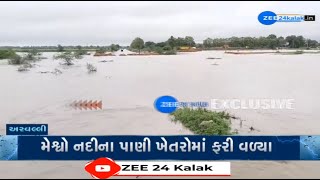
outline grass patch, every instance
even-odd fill
[[[8,59],[12,58],[16,56],[16,53],[12,50],[0,50],[0,60],[4,59]]]
[[[200,135],[232,135],[231,128],[231,116],[229,113],[225,112],[218,112],[212,111],[202,108],[195,109],[187,108],[180,108],[182,109],[177,109],[175,112],[171,113],[173,123],[174,122],[181,122],[183,125],[194,133]]]

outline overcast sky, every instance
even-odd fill
[[[277,1],[267,2],[263,1],[247,2],[161,2],[97,2],[89,1],[87,2],[0,2],[0,45],[55,45],[59,44],[66,45],[108,45],[112,43],[117,43],[123,45],[128,45],[136,37],[140,37],[147,41],[163,41],[167,39],[172,35],[178,37],[193,36],[196,41],[199,42],[208,37],[214,38],[219,37],[244,36],[265,36],[273,33],[280,36],[285,36],[293,34],[300,35],[320,41],[320,2],[308,2],[304,1],[294,2],[281,2]],[[279,14],[282,13],[312,14],[316,15],[316,22],[289,23],[278,23],[268,26],[263,25],[258,22],[257,17],[259,13],[266,10],[269,10]]]

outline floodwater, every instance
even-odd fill
[[[228,110],[234,115],[244,120],[241,128],[239,119],[233,121],[233,128],[237,128],[241,134],[280,135],[304,135],[320,134],[320,103],[320,87],[319,54],[285,55],[238,55],[226,54],[222,51],[204,51],[206,52],[186,53],[174,56],[121,56],[99,57],[85,56],[84,59],[75,61],[73,66],[61,65],[62,61],[52,59],[53,53],[43,53],[48,59],[37,62],[37,66],[28,72],[17,72],[17,66],[7,65],[6,61],[0,61],[0,102],[0,133],[5,135],[5,124],[10,123],[49,123],[49,135],[170,135],[193,134],[179,124],[172,123],[167,115],[157,112],[152,105],[155,99],[163,95],[170,95],[175,97],[180,101],[211,101],[211,99],[238,99],[259,98],[294,99],[294,109],[270,110]],[[52,161],[48,162],[34,161],[17,162],[9,161],[2,161],[0,165],[1,178],[92,178],[84,170],[85,161]],[[234,161],[231,165],[232,178],[300,178],[304,177],[315,178],[320,176],[320,162],[287,162],[256,161],[238,162]],[[101,100],[103,104],[103,110],[76,110],[70,107],[70,103],[80,100]],[[97,72],[89,74],[86,68],[87,61],[97,67]],[[47,71],[54,71],[55,68],[61,69],[62,74],[40,73]],[[209,61],[207,57],[223,58]],[[115,60],[112,62],[101,63],[101,60]],[[254,131],[248,130],[252,126]]]

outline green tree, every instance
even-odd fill
[[[155,43],[151,41],[147,41],[146,43],[145,41],[144,47],[146,50],[150,52],[153,51],[157,52],[156,49],[156,43]]]
[[[172,55],[176,54],[176,48],[175,47],[173,48],[169,45],[167,45],[162,48],[162,53],[160,54],[168,55]]]
[[[250,37],[244,37],[243,39],[243,43],[245,47],[247,47],[251,49],[255,47],[255,45],[254,38]]]
[[[257,43],[259,48],[268,48],[269,44],[269,42],[268,38],[264,37],[260,37],[256,40],[259,41]]]
[[[120,47],[118,44],[111,44],[110,49],[112,52],[117,51],[121,48]]]
[[[176,43],[177,47],[184,46],[186,46],[187,45],[184,38],[179,37],[176,39]]]
[[[68,51],[69,52],[65,52],[55,55],[54,58],[55,60],[60,59],[64,60],[66,65],[73,65],[73,62],[71,62],[75,59],[79,59],[82,58],[82,57],[75,53],[70,52]]]
[[[167,51],[171,51],[172,49],[170,45],[168,45],[162,48],[164,49],[162,50]]]
[[[203,45],[205,48],[212,47],[221,47],[225,45],[227,45],[231,47],[240,48],[246,47],[247,48],[269,48],[274,49],[280,47],[284,47],[288,45],[289,49],[290,48],[313,47],[312,48],[319,46],[318,42],[314,40],[307,40],[302,36],[294,36],[296,35],[287,36],[286,38],[282,37],[283,36],[278,37],[274,34],[271,34],[265,37],[242,37],[220,38],[216,38],[214,39],[208,38],[203,41]],[[179,41],[179,37],[178,40],[176,41]]]
[[[289,47],[292,48],[297,48],[304,47],[306,44],[305,40],[303,36],[299,36],[291,35],[292,36],[287,36],[286,39],[287,42],[289,42]]]
[[[268,48],[273,49],[277,49],[275,48],[279,47],[279,44],[277,39],[269,39],[268,42]]]
[[[194,42],[194,38],[190,36],[186,36],[185,39],[186,45],[190,46],[191,47],[195,46],[196,43]]]
[[[242,46],[241,43],[241,39],[237,37],[231,37],[230,40],[230,46],[233,47],[241,47]]]
[[[156,46],[159,47],[163,47],[167,45],[165,42],[159,42],[161,43],[156,43]]]
[[[134,39],[131,44],[130,47],[134,49],[138,49],[139,51],[139,55],[141,50],[144,46],[144,42],[143,39],[142,39],[139,37],[138,37]]]
[[[305,38],[302,36],[298,36],[296,40],[297,40],[297,48],[300,48],[305,46],[306,44]]]
[[[213,39],[209,38],[205,39],[203,42],[203,46],[207,48],[213,47]]]
[[[307,47],[312,48],[316,48],[318,46],[318,42],[315,40],[308,39],[306,42],[307,43]]]
[[[163,48],[158,46],[155,46],[154,51],[155,49],[155,53],[156,52],[159,54],[163,54]]]
[[[225,43],[226,45],[228,40],[220,38],[216,38],[218,39],[213,39],[212,46],[213,47],[221,47],[225,45]]]
[[[276,35],[272,34],[270,34],[267,38],[268,44],[268,48],[274,49],[278,47],[279,47],[279,42]]]
[[[285,38],[286,40],[289,44],[288,46],[291,48],[293,48],[295,39],[296,39],[296,36],[292,35],[290,36],[288,36]]]
[[[62,47],[59,43],[57,47],[58,52],[63,52],[64,50],[63,45]]]
[[[155,46],[157,44],[151,41],[146,41],[148,42],[145,42],[144,46],[147,48],[151,48]]]
[[[286,41],[284,37],[280,36],[281,37],[278,37],[279,46],[282,47],[284,47],[286,45]]]
[[[272,39],[276,39],[278,37],[274,34],[270,34],[267,38]]]
[[[294,35],[290,35],[292,36],[288,36],[287,35],[286,40],[289,44],[289,47],[292,48],[297,48],[298,46],[297,37]]]
[[[167,41],[168,45],[173,49],[175,46],[176,48],[176,40],[172,35]]]

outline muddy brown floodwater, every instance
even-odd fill
[[[182,101],[208,101],[212,99],[283,98],[294,99],[294,110],[234,110],[230,112],[244,120],[240,129],[240,122],[236,120],[232,122],[234,128],[238,128],[240,134],[281,135],[320,134],[320,98],[319,94],[320,90],[320,54],[284,55],[239,55],[225,54],[221,51],[205,51],[207,52],[185,53],[174,56],[131,56],[97,57],[87,56],[81,60],[75,61],[75,65],[68,67],[60,65],[61,61],[52,59],[53,53],[43,53],[48,59],[37,62],[38,66],[27,72],[17,72],[17,66],[7,65],[6,61],[0,61],[0,80],[1,84],[0,93],[0,133],[5,135],[5,123],[49,123],[49,135],[170,135],[193,134],[179,124],[175,124],[171,122],[166,114],[161,114],[154,109],[153,103],[156,98],[163,95],[171,95]],[[295,178],[304,177],[315,178],[320,176],[320,162],[306,162],[288,161],[284,162],[264,161],[232,161],[231,170],[232,176],[226,178]],[[84,170],[85,161],[26,161],[22,162],[2,161],[0,165],[1,178],[92,178]],[[76,100],[103,100],[103,110],[75,110],[68,105]],[[87,61],[97,67],[97,72],[88,74],[86,67]],[[47,71],[54,71],[55,68],[61,69],[62,74],[40,73]],[[221,59],[210,60],[206,57],[216,57]],[[112,62],[98,62],[102,60],[115,60]],[[251,126],[257,130],[250,131]]]

